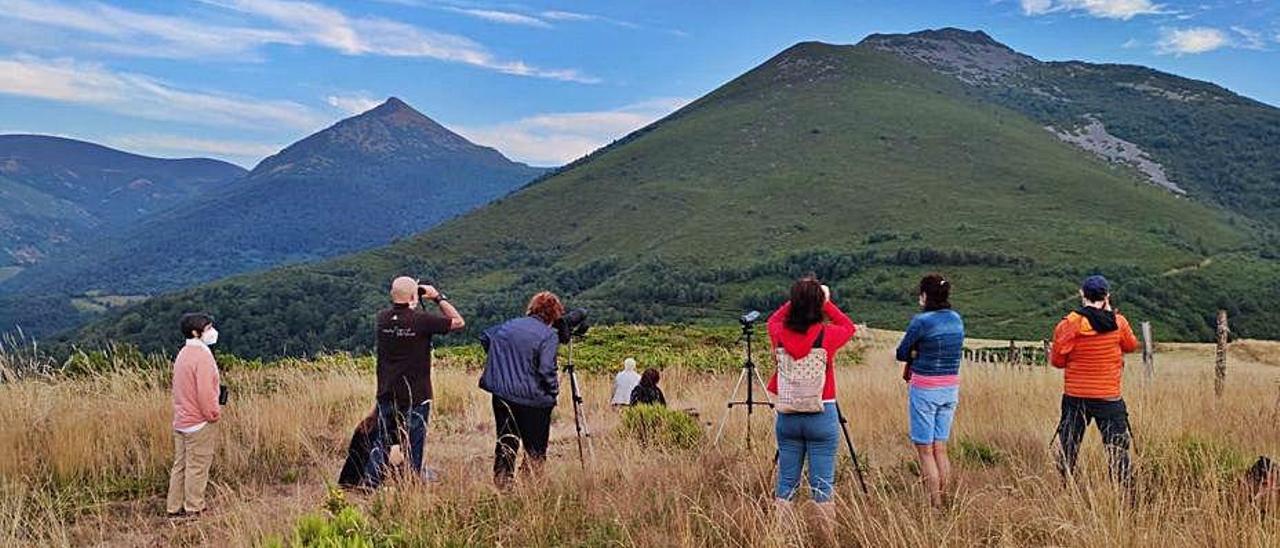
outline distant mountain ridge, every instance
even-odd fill
[[[1117,301],[1132,321],[1151,321],[1161,340],[1211,338],[1216,308],[1228,308],[1238,337],[1280,338],[1280,240],[1271,240],[1266,212],[1271,173],[1236,180],[1237,168],[1267,165],[1272,151],[1256,149],[1237,159],[1226,148],[1202,147],[1219,163],[1216,170],[1172,156],[1193,141],[1262,144],[1280,128],[1273,109],[1192,81],[1143,69],[1031,61],[980,33],[947,29],[910,35],[873,37],[859,46],[799,42],[676,112],[500,200],[392,245],[334,259],[230,279],[150,300],[76,332],[78,342],[126,341],[147,348],[172,347],[170,320],[187,309],[207,309],[220,316],[226,350],[250,357],[372,348],[368,319],[385,301],[386,281],[403,272],[428,276],[442,285],[476,330],[519,314],[530,293],[556,290],[573,306],[589,306],[597,322],[731,322],[745,309],[767,310],[780,304],[793,278],[814,271],[833,287],[837,299],[859,322],[900,329],[917,309],[914,284],[925,271],[943,270],[955,284],[953,299],[972,337],[1046,339],[1055,322],[1073,305],[1079,279],[1099,271],[1113,279]],[[1142,146],[1187,195],[1150,184],[1147,173],[1083,149],[1060,136],[1088,123],[1080,111],[1095,112],[1109,134]],[[1163,96],[1121,85],[1136,76],[1213,93],[1211,101],[1170,106]],[[1035,98],[1038,89],[1073,101]]]
[[[983,32],[948,28],[899,35],[870,35],[860,44],[896,54],[965,82],[992,101],[1018,111],[1042,123],[1061,138],[1111,162],[1132,166],[1155,185],[1237,211],[1255,220],[1280,228],[1280,109],[1238,95],[1215,84],[1193,80],[1134,65],[1098,64],[1078,61],[1046,62],[1014,51]]]
[[[119,230],[148,215],[182,203],[211,190],[220,188],[247,173],[244,169],[226,162],[206,158],[164,159],[138,155],[87,142],[53,136],[13,134],[0,136],[0,250],[0,267],[11,265],[29,266],[40,262],[58,250],[93,237]]]
[[[9,302],[20,308],[23,295],[42,295],[74,287],[80,291],[116,295],[154,294],[276,265],[321,259],[380,245],[417,232],[504,195],[545,171],[509,160],[493,149],[471,143],[394,97],[374,109],[334,124],[261,161],[252,171],[219,192],[152,217],[122,236],[96,241],[52,261],[27,270],[0,285]],[[22,321],[0,313],[0,321],[9,320],[5,328]]]

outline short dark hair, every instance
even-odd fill
[[[821,285],[816,276],[808,275],[797,280],[793,285],[790,292],[791,309],[784,323],[785,327],[794,332],[807,332],[810,327],[822,320],[825,300]]]
[[[213,317],[205,313],[187,313],[182,316],[179,323],[184,339],[195,338],[191,335],[194,331],[196,338],[203,332],[205,328],[213,322]]]
[[[657,386],[660,380],[660,373],[658,369],[654,368],[647,368],[642,374],[640,383],[645,386],[651,386],[649,387]]]
[[[949,297],[951,287],[951,283],[940,273],[929,273],[920,280],[919,287],[919,293],[925,296],[924,310],[929,311],[947,309],[951,308]]]

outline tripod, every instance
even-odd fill
[[[590,434],[586,422],[585,415],[581,409],[583,399],[580,392],[573,360],[573,338],[572,334],[568,340],[567,361],[563,369],[568,373],[570,384],[578,449],[581,467],[585,470],[585,456],[583,442],[584,435],[587,439],[588,449],[594,458],[594,450],[591,445]]]
[[[715,439],[714,444],[718,445],[732,409],[736,406],[745,406],[747,414],[746,446],[749,451],[751,447],[751,417],[755,406],[766,406],[772,410],[775,405],[768,396],[767,387],[759,374],[752,357],[753,323],[746,321],[742,321],[742,336],[745,343],[746,354],[740,375],[727,404],[726,410],[719,427]],[[766,396],[766,401],[755,401],[754,389],[757,384],[763,389]],[[746,386],[746,395],[744,400],[736,400],[739,391],[745,382]]]
[[[839,423],[850,454],[854,470],[858,479],[861,488],[864,494],[869,493],[854,445],[848,430],[847,424],[848,422],[837,402],[835,406]]]

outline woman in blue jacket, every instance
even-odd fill
[[[908,381],[910,437],[917,451],[922,476],[932,505],[940,506],[949,481],[951,469],[946,446],[958,402],[959,384],[959,369],[963,353],[964,327],[961,316],[952,309],[949,300],[951,283],[940,274],[932,273],[923,277],[919,285],[919,302],[923,311],[913,317],[896,352],[897,361],[905,362],[904,380]]]
[[[522,444],[526,455],[524,472],[538,471],[546,458],[552,410],[556,404],[559,387],[556,358],[559,340],[553,325],[564,313],[564,308],[557,296],[549,292],[540,292],[532,298],[527,309],[527,315],[488,329],[481,336],[481,342],[487,354],[485,367],[479,382],[480,388],[491,393],[497,433],[494,470],[495,482],[500,488],[509,486],[514,474],[516,456]]]

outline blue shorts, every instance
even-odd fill
[[[949,436],[958,401],[959,386],[926,389],[910,386],[908,394],[908,408],[910,423],[910,437],[913,443],[923,445],[946,441]]]

